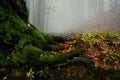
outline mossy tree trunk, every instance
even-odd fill
[[[26,22],[28,22],[28,13],[24,0],[0,0],[0,7],[1,7],[14,14],[16,14]]]

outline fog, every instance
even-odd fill
[[[113,25],[116,25],[116,21],[115,23],[114,20],[117,20],[118,23],[119,19],[120,18],[116,19],[119,13],[119,9],[118,9],[120,4],[120,0],[25,0],[27,5],[27,7],[29,11],[29,23],[30,23],[40,30],[47,33],[63,33],[72,32],[85,31],[85,30],[89,31],[96,30],[112,29],[118,27],[116,28],[120,27],[118,25],[116,26]]]

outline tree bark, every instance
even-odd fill
[[[25,0],[0,0],[0,7],[1,7],[14,14],[16,14],[26,22],[28,22],[28,13],[25,2],[23,1]]]

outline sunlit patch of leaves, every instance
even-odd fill
[[[88,33],[78,33],[73,35],[73,37],[72,37],[75,43],[76,44],[85,48],[86,51],[85,56],[89,57],[89,58],[93,59],[94,62],[96,67],[100,67],[106,69],[112,69],[119,70],[120,68],[120,33],[110,32],[106,33],[108,32],[104,33],[90,32]]]
[[[61,53],[64,54],[76,50],[75,46],[71,44],[69,41],[66,41],[61,43],[58,43],[53,45],[51,45],[51,47],[54,47],[54,50],[51,50],[50,53],[54,54]],[[56,49],[55,49],[56,48]]]

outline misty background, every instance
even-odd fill
[[[40,30],[47,33],[63,33],[72,32],[87,31],[91,31],[102,30],[100,31],[107,30],[120,30],[120,8],[119,10],[120,4],[120,0],[25,0],[27,5],[27,7],[29,11],[29,23],[30,23],[35,26]]]

